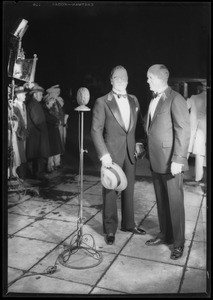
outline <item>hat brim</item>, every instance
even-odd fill
[[[26,91],[17,91],[19,92],[15,92],[15,94],[26,94],[28,92]]]
[[[106,168],[102,167],[101,170],[101,182],[104,187],[108,189],[118,191],[120,192],[127,188],[127,179],[125,174],[121,168],[120,166],[113,162],[112,167],[110,168]]]

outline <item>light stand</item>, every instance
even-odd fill
[[[90,234],[83,234],[83,205],[83,160],[84,152],[88,151],[83,149],[83,136],[84,116],[84,112],[91,110],[85,105],[79,105],[75,110],[79,112],[80,128],[80,190],[79,217],[77,221],[77,232],[72,238],[70,243],[70,247],[63,252],[63,253],[59,255],[58,259],[61,264],[67,267],[75,269],[84,269],[94,267],[100,264],[102,260],[102,253],[99,253],[95,248],[95,242],[93,236]],[[68,261],[72,254],[77,253],[81,248],[88,253],[90,257],[96,260],[95,265],[94,263],[90,264],[86,264],[83,266],[68,265]],[[92,242],[92,246],[87,244],[88,238],[90,238]],[[84,87],[80,89],[85,89]],[[79,260],[82,261],[82,258]]]
[[[34,81],[35,72],[36,66],[37,57],[34,53],[34,59],[25,60],[25,56],[24,52],[22,48],[22,39],[28,27],[28,21],[24,19],[20,19],[16,25],[15,29],[11,33],[11,39],[10,37],[11,46],[8,64],[8,76],[12,78],[11,89],[11,94],[8,98],[10,109],[9,118],[10,130],[9,149],[10,153],[9,164],[9,169],[8,192],[21,192],[24,191],[25,193],[28,188],[24,187],[22,180],[21,181],[17,174],[14,179],[12,172],[14,161],[14,155],[13,138],[15,133],[13,127],[13,118],[15,118],[14,110],[13,105],[14,107],[15,91],[15,78],[27,82],[29,84]],[[20,64],[21,62],[26,62],[25,67],[26,68],[28,61],[31,61],[31,68],[27,71],[31,74],[29,74],[24,70],[20,69],[17,74],[16,68],[18,60]],[[33,190],[33,193],[38,194],[38,192]],[[21,74],[25,72],[27,74]]]

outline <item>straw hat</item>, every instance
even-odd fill
[[[121,168],[120,166],[113,162],[111,167],[109,168],[101,167],[101,182],[103,186],[107,189],[118,191],[120,192],[127,188],[127,179],[125,174]]]
[[[16,95],[17,94],[24,93],[26,94],[27,92],[24,88],[23,86],[20,86],[16,87],[14,91]]]

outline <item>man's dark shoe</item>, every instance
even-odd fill
[[[106,242],[108,245],[112,245],[114,243],[115,239],[115,235],[112,233],[110,233],[106,235]]]
[[[129,230],[121,228],[121,231],[127,232],[131,232],[138,235],[145,235],[146,233],[146,231],[140,228],[134,227],[136,228],[131,229],[127,229]]]
[[[184,247],[177,247],[175,248],[174,248],[171,254],[170,258],[174,260],[176,260],[180,258],[181,258],[182,254],[183,256]]]
[[[165,241],[164,240],[159,238],[154,238],[156,239],[151,239],[146,241],[145,244],[148,246],[156,246],[161,244],[165,244]]]

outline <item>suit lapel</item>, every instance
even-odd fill
[[[130,125],[128,131],[132,131],[131,130],[134,124],[135,116],[136,108],[134,99],[132,100],[133,99],[129,96],[128,95],[128,99],[130,107]]]
[[[153,123],[156,117],[162,106],[164,101],[162,95],[161,98],[160,98],[155,110],[151,123]]]
[[[147,122],[147,126],[148,130],[150,129],[152,125],[155,120],[157,115],[161,109],[164,103],[164,102],[169,96],[171,92],[171,88],[169,86],[161,97],[158,103],[153,116],[152,120],[151,120],[149,125],[149,116],[148,114]]]
[[[110,109],[112,113],[121,127],[126,131],[124,123],[119,109],[114,96],[110,97],[109,96],[106,102]]]

